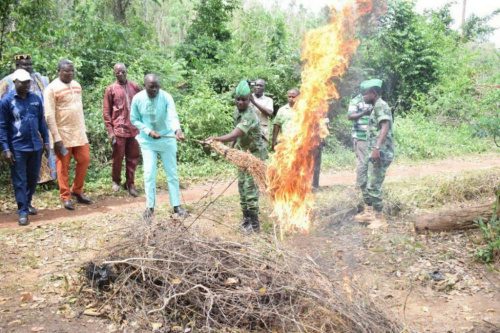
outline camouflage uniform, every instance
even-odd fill
[[[381,188],[384,180],[387,169],[394,158],[394,147],[392,130],[393,118],[389,107],[386,102],[379,98],[374,105],[373,110],[369,118],[368,143],[368,153],[365,159],[365,167],[368,169],[365,175],[361,180],[361,188],[365,204],[373,207],[376,212],[381,212],[383,207],[382,196],[382,192]],[[385,140],[382,146],[380,146],[380,159],[379,163],[372,162],[369,155],[375,146],[381,129],[380,122],[387,119],[390,123],[390,127]]]
[[[365,160],[367,153],[367,148],[368,144],[367,139],[367,134],[369,123],[369,116],[365,115],[356,120],[353,121],[352,134],[354,150],[357,158],[357,177],[356,186],[361,187],[362,180],[366,175],[367,168],[366,167]],[[361,94],[359,94],[350,101],[348,110],[348,114],[358,113],[361,111],[373,107],[370,105],[365,103]]]
[[[244,134],[237,139],[235,147],[240,150],[249,152],[253,155],[263,160],[267,157],[267,152],[264,145],[258,118],[253,107],[250,107],[246,110],[241,112],[236,109],[234,116],[234,123],[235,127],[240,129]],[[247,172],[239,170],[238,175],[238,186],[240,197],[240,204],[243,212],[247,211],[257,215],[259,211],[259,193],[258,188],[254,182],[253,177]]]

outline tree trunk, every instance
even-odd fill
[[[462,230],[479,227],[474,221],[481,217],[484,221],[488,221],[492,216],[494,203],[489,203],[471,207],[442,210],[435,213],[429,213],[417,216],[414,222],[415,231],[418,233],[422,233],[426,231],[439,231]],[[497,207],[497,217],[500,212],[498,204]]]

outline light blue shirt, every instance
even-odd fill
[[[175,132],[180,129],[180,125],[174,102],[172,96],[162,89],[155,98],[150,98],[145,89],[134,96],[131,105],[131,123],[140,131],[136,138],[142,148],[158,151],[163,151],[173,144],[171,140],[175,140]],[[148,135],[153,130],[162,136],[170,136],[158,139],[154,139]]]

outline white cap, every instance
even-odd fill
[[[32,80],[30,73],[23,69],[17,69],[12,75],[12,79],[13,81],[17,80],[23,82]]]

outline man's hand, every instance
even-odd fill
[[[45,143],[43,147],[43,151],[44,151],[46,157],[48,158],[50,153],[50,145],[49,143]]]
[[[149,134],[149,136],[153,138],[154,139],[159,139],[161,138],[160,133],[159,135],[156,131],[152,130],[151,131]]]
[[[2,155],[6,161],[7,160],[10,164],[14,164],[15,163],[15,159],[14,156],[10,150],[7,150],[2,152]]]
[[[54,148],[55,152],[59,154],[60,155],[65,156],[68,152],[62,141],[59,141],[54,143]]]
[[[255,101],[253,93],[251,94],[250,95],[249,99],[252,104],[255,104]]]
[[[372,113],[373,107],[371,106],[368,106],[364,107],[363,111],[363,115],[370,115]]]
[[[185,137],[181,129],[179,129],[175,132],[176,138],[179,141],[184,141]]]
[[[380,150],[376,148],[373,148],[370,157],[373,163],[379,163],[380,161]]]

